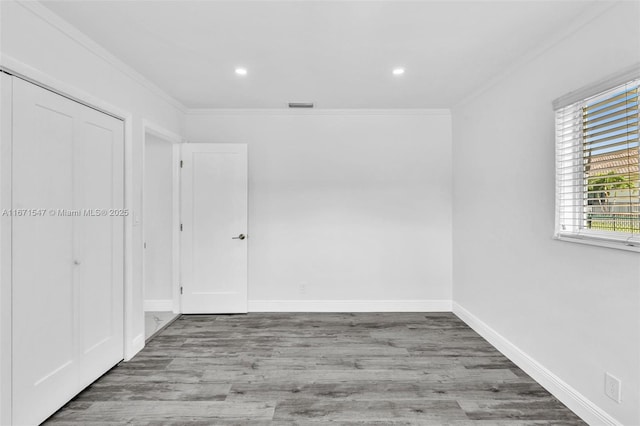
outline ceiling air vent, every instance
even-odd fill
[[[314,107],[314,103],[310,102],[305,102],[307,103],[301,102],[292,102],[288,103],[289,108],[312,108]]]

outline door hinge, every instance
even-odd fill
[[[183,224],[180,224],[180,231],[183,231]]]
[[[182,296],[183,292],[183,288],[184,287],[180,286],[180,293]]]
[[[145,241],[144,243],[144,247],[146,250],[147,246],[147,244]]]
[[[180,168],[183,168],[183,160],[180,160]]]

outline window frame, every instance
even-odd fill
[[[562,231],[560,216],[563,206],[559,182],[559,166],[561,162],[558,158],[558,151],[561,144],[567,141],[561,141],[556,133],[554,137],[555,155],[555,224],[553,239],[563,241],[637,252],[640,252],[640,234],[626,233],[620,233],[620,238],[615,238],[615,234],[583,228],[576,231]],[[558,123],[559,112],[565,108],[588,100],[627,83],[640,79],[640,62],[589,85],[567,94],[553,101],[554,123]],[[584,157],[581,150],[579,160],[580,166],[576,165],[573,173],[584,174],[582,163]],[[578,215],[584,214],[575,208],[574,213]]]

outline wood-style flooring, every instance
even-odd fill
[[[342,314],[253,313],[246,315],[182,316],[156,337],[130,362],[122,363],[107,373],[48,420],[47,424],[92,425],[183,425],[305,425],[390,425],[583,425],[579,418],[454,315],[450,313],[350,313]]]

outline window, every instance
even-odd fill
[[[626,73],[626,81],[613,84],[609,81],[608,89],[602,90],[606,82],[594,86],[591,91],[584,89],[555,101],[556,117],[556,237],[563,239],[579,239],[640,248],[640,207],[639,130],[640,118],[638,102],[640,78],[633,79]]]

